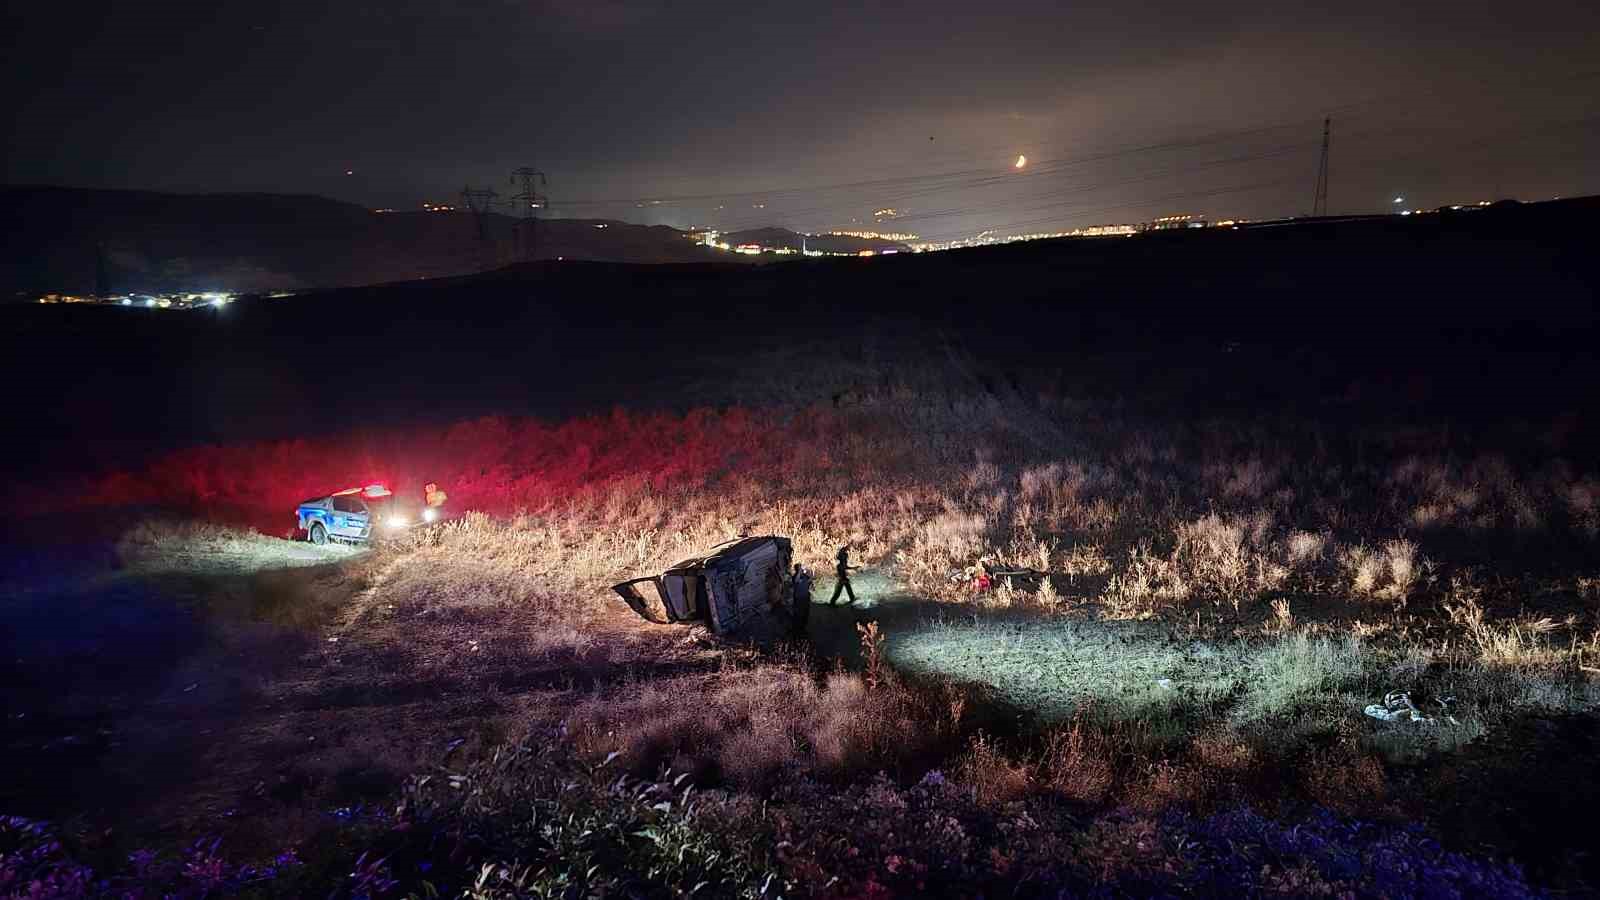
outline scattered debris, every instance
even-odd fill
[[[1460,725],[1451,712],[1455,697],[1445,697],[1434,700],[1442,708],[1439,717],[1428,716],[1414,704],[1408,691],[1391,691],[1385,695],[1383,704],[1370,704],[1364,711],[1365,715],[1385,722],[1406,721],[1428,723],[1435,723],[1441,718],[1450,725]]]
[[[1047,579],[1053,574],[1043,570],[1024,567],[1006,567],[998,565],[989,557],[982,557],[974,564],[948,574],[947,579],[950,584],[971,584],[977,592],[982,592],[990,588],[1001,579],[1021,578],[1026,579]]]

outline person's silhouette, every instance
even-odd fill
[[[811,607],[812,575],[801,564],[795,563],[793,567],[792,580],[792,625],[794,633],[798,636],[805,636]]]
[[[830,601],[830,606],[836,606],[841,592],[849,596],[848,604],[855,604],[856,598],[849,577],[849,572],[857,568],[849,565],[849,547],[845,546],[840,548],[836,556],[836,585]]]

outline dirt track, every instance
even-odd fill
[[[131,841],[162,834],[224,833],[233,846],[270,849],[322,827],[330,810],[389,800],[402,779],[454,753],[471,754],[549,715],[576,686],[591,687],[628,677],[643,658],[657,674],[716,668],[716,652],[684,639],[684,630],[651,628],[617,607],[576,654],[556,659],[536,652],[539,625],[510,606],[455,610],[393,603],[382,586],[403,555],[386,549],[321,548],[255,535],[247,540],[175,540],[158,547],[84,548],[57,552],[48,570],[89,572],[73,578],[37,578],[0,598],[0,634],[4,634],[5,775],[0,776],[0,807],[13,814],[110,826]]]

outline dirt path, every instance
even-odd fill
[[[568,706],[574,693],[628,678],[642,668],[663,671],[714,670],[718,650],[680,629],[658,629],[605,606],[577,627],[556,628],[525,605],[444,602],[423,589],[390,590],[404,575],[404,552],[316,548],[257,535],[246,539],[202,533],[148,547],[122,548],[120,562],[103,546],[53,557],[43,576],[0,598],[0,695],[7,713],[0,742],[7,764],[0,772],[0,812],[111,828],[128,839],[220,833],[234,846],[272,850],[326,825],[332,809],[388,800],[404,778],[445,758],[487,748]]]

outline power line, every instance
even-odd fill
[[[1019,184],[1062,176],[1083,166],[1135,156],[1186,150],[1301,127],[1318,120],[1303,119],[1243,129],[1225,130],[1198,136],[1135,146],[1081,156],[1035,162],[1023,173],[1008,169],[998,173],[995,168],[907,176],[773,190],[678,196],[651,201],[649,205],[686,205],[693,202],[737,198],[766,200],[760,207],[794,198],[837,191],[875,189],[871,203],[890,205],[922,197]],[[861,205],[859,197],[781,211],[785,217],[820,214]],[[768,223],[773,213],[746,213],[741,216],[723,216],[717,225],[725,231]],[[1277,147],[1264,153],[1239,157],[1233,162],[1269,158],[1310,146],[1309,141]],[[1121,180],[1046,192],[1034,196],[1045,197],[1071,194],[1128,183]],[[981,212],[983,207],[962,207],[913,214],[913,219]],[[561,201],[562,205],[613,204],[621,205],[623,201]],[[1182,174],[1196,167],[1173,167],[1170,174]],[[1231,161],[1221,160],[1200,164],[1201,169]],[[1007,201],[987,205],[1010,208]],[[1132,182],[1147,181],[1151,177],[1137,177]]]
[[[1177,162],[1127,178],[1060,184],[1059,179],[1072,177],[1098,164],[1146,156],[1157,157],[1230,142],[1254,143],[1253,138],[1289,129],[1301,129],[1318,119],[1298,119],[1239,129],[1231,129],[1080,155],[1034,161],[1025,171],[997,170],[996,166],[814,184],[783,184],[761,189],[673,195],[642,201],[623,199],[578,199],[558,201],[562,207],[673,206],[695,216],[709,211],[688,212],[697,205],[748,203],[752,209],[713,213],[717,227],[729,231],[770,223],[774,217],[831,216],[848,209],[858,213],[865,204],[889,206],[923,198],[1000,190],[1010,195],[1012,186],[1027,196],[983,198],[982,202],[958,202],[939,209],[912,212],[895,220],[928,220],[940,217],[1061,209],[1056,218],[1086,213],[1073,201],[1017,206],[1032,200],[1076,197],[1106,189],[1297,153],[1314,141],[1286,144],[1193,164]],[[1349,170],[1348,152],[1355,148],[1356,158],[1391,166],[1404,160],[1407,154],[1374,156],[1378,148],[1361,145],[1371,138],[1415,132],[1412,118],[1401,124],[1388,122],[1389,116],[1381,116],[1382,125],[1350,132],[1347,118],[1343,138]],[[1319,161],[1312,213],[1326,215],[1328,208],[1328,177],[1332,114],[1368,108],[1397,99],[1393,94],[1333,107],[1324,118],[1323,151]],[[544,175],[525,167],[521,194],[514,198],[524,220],[534,219],[538,208],[550,205],[550,200],[536,192]],[[525,222],[524,256],[531,255],[533,221]],[[1113,208],[1132,208],[1156,201],[1128,200]],[[1600,74],[1598,70],[1569,76],[1575,81]],[[1374,111],[1351,113],[1359,122]],[[1423,138],[1436,142],[1443,135],[1424,134]],[[811,201],[803,206],[787,206],[801,200]],[[1487,143],[1479,132],[1477,144]]]
[[[1319,167],[1314,196],[1312,212],[1312,217],[1320,217],[1328,215],[1328,187],[1331,117],[1326,117],[1324,123]]]
[[[1173,194],[1143,200],[1133,199],[1097,208],[1074,208],[1030,219],[992,224],[995,229],[1016,229],[1056,223],[1069,216],[1084,216],[1175,201],[1196,199],[1262,190],[1294,183],[1300,179],[1291,177],[1275,180],[1213,190]],[[1388,166],[1418,160],[1435,159],[1446,149],[1458,150],[1484,147],[1509,139],[1523,140],[1532,135],[1578,127],[1585,127],[1600,122],[1600,116],[1587,116],[1576,119],[1546,124],[1536,128],[1506,128],[1486,135],[1476,134],[1470,139],[1421,148],[1412,153],[1397,156],[1383,155],[1382,162]],[[1066,204],[1043,204],[1015,211],[1055,209]],[[1388,133],[1397,129],[1378,129],[1357,133],[1356,137]],[[1087,186],[1083,192],[1116,185],[1112,183]],[[950,210],[947,215],[964,215],[966,210]]]
[[[611,199],[563,199],[558,202],[564,206],[607,205],[616,206],[646,204],[694,205],[718,201],[763,200],[772,201],[791,195],[804,195],[833,191],[916,186],[920,182],[938,183],[948,181],[981,183],[1037,178],[1069,168],[1134,155],[1195,148],[1291,128],[1300,128],[1315,120],[1298,119],[1264,126],[1216,131],[1199,136],[1125,147],[1081,156],[1035,160],[1023,171],[998,173],[993,165],[981,168],[830,183],[780,186],[756,190]]]
[[[1287,156],[1302,152],[1311,143],[1301,142],[1276,146],[1260,152],[1208,160],[1197,164],[1174,165],[1129,177],[1091,182],[1034,194],[1029,198],[1002,199],[975,204],[966,204],[929,210],[903,215],[894,221],[903,223],[940,218],[977,215],[989,212],[1016,212],[1052,209],[1077,201],[1057,201],[1018,208],[1017,203],[1032,199],[1075,197],[1107,189],[1193,174],[1203,171]],[[821,206],[783,211],[785,215],[799,216],[823,213],[839,208],[846,204],[827,204]],[[894,203],[919,196],[944,192],[935,188],[883,198],[883,202]],[[737,230],[746,222],[757,222],[750,217],[727,230]],[[997,183],[1007,181],[1006,176],[1000,176]]]
[[[1007,221],[991,225],[991,230],[1020,230],[1059,223],[1065,215],[1093,215],[1109,212],[1153,205],[1212,198],[1278,188],[1301,180],[1297,177],[1286,177],[1273,180],[1208,190],[1180,192],[1141,200],[1127,201],[1105,206],[1090,208],[1082,207],[1068,211],[1029,219]]]
[[[1318,144],[1313,140],[1266,149],[1261,152],[1208,161],[1192,165],[1178,165],[1128,178],[1092,182],[1035,194],[1033,198],[1079,195],[1109,188],[1191,174],[1207,169],[1292,155]],[[1480,146],[1507,138],[1588,124],[1593,118],[1547,124],[1537,128],[1513,127],[1488,135],[1474,134],[1471,140],[1438,145],[1417,153],[1399,155],[1383,154],[1378,161],[1389,167],[1407,161],[1414,156],[1437,158],[1443,147],[1461,143],[1469,147]],[[1069,205],[1061,203],[1050,203],[1018,208],[1014,204],[1023,198],[959,205],[914,213],[896,218],[897,222],[947,217],[976,215],[992,211],[1018,212],[1026,210],[1043,210]],[[910,189],[891,196],[875,195],[874,200],[891,203],[914,197],[975,188],[1016,181],[1004,174],[957,184]],[[855,200],[780,211],[785,216],[813,215],[860,204]],[[1355,132],[1353,137],[1359,139],[1411,133],[1410,126],[1371,128]],[[1130,200],[1108,209],[1130,208],[1145,205],[1145,201]],[[1055,219],[1090,212],[1082,209],[1068,209],[1057,215]],[[725,230],[735,230],[746,225],[740,221]],[[1346,147],[1357,146],[1349,143],[1353,136],[1346,132]]]
[[[1300,128],[1318,119],[1297,119],[1251,128],[1215,132],[1198,138],[1173,140],[1073,158],[1032,162],[1027,172],[997,175],[994,166],[811,185],[786,184],[755,190],[606,199],[575,198],[558,202],[566,207],[603,206],[689,206],[757,200],[775,204],[801,196],[807,197],[837,191],[922,191],[933,193],[981,187],[1000,181],[1057,174],[1064,169],[1135,154],[1180,150],[1288,128]],[[1421,91],[1387,92],[1329,108],[1330,115],[1357,111],[1383,105],[1396,105],[1436,99],[1444,89],[1432,87]],[[1530,77],[1517,83],[1581,82],[1600,76],[1600,68],[1553,77]],[[702,175],[656,176],[664,179],[706,177]],[[971,154],[957,159],[982,158],[987,154]],[[893,202],[888,198],[875,197],[871,202]],[[1326,116],[1323,124],[1331,124]]]

